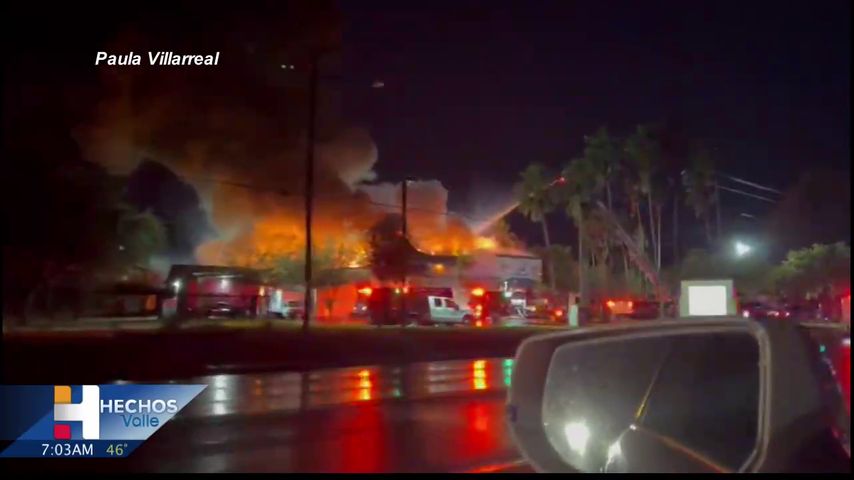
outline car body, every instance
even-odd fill
[[[756,301],[743,302],[739,307],[739,315],[744,318],[750,318],[760,320],[775,318],[780,318],[780,311],[765,303]]]
[[[567,309],[563,307],[559,306],[553,306],[548,309],[549,318],[556,323],[567,323],[568,313]]]
[[[526,300],[525,309],[526,315],[530,317],[548,318],[552,314],[553,305],[548,298],[542,297],[537,298],[530,298]]]
[[[850,331],[839,325],[818,322],[814,324],[720,317],[699,317],[688,322],[680,319],[637,323],[629,322],[605,329],[581,329],[529,337],[518,348],[506,412],[513,437],[529,464],[537,471],[553,473],[604,472],[850,472]],[[606,389],[599,379],[604,376],[610,380]]]
[[[791,318],[798,321],[813,321],[821,318],[820,316],[820,312],[817,305],[808,303],[802,304],[789,304],[784,306],[780,309],[783,313],[782,318]]]
[[[626,317],[636,320],[651,320],[661,318],[660,312],[661,306],[659,302],[655,300],[634,300],[632,310]],[[675,302],[669,301],[664,303],[665,314],[664,317],[670,317],[675,315]]]
[[[287,300],[282,303],[280,315],[283,318],[291,319],[295,319],[304,317],[305,313],[304,305],[303,301],[297,300]]]
[[[354,318],[368,318],[370,315],[368,308],[368,301],[359,301],[356,302],[351,312],[350,316]]]
[[[242,310],[236,307],[235,307],[227,302],[221,301],[206,310],[206,316],[210,318],[233,318],[239,316]]]
[[[621,299],[610,299],[605,301],[605,306],[612,316],[629,316],[634,310],[635,300],[629,299]]]
[[[660,317],[659,312],[660,307],[658,301],[653,299],[642,298],[634,296],[626,297],[613,297],[596,302],[592,307],[595,312],[601,313],[602,318],[609,320],[628,319],[642,320],[649,319],[656,319]],[[673,305],[672,301],[666,304],[667,312],[671,312]]]
[[[474,313],[468,308],[460,305],[450,297],[428,295],[422,302],[426,301],[427,307],[426,316],[422,315],[418,319],[419,323],[428,324],[460,324],[473,325],[475,321]]]
[[[850,325],[850,299],[851,301],[850,293],[842,298],[840,302],[842,311],[841,320],[842,323]]]

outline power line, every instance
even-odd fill
[[[298,194],[279,187],[248,184],[230,180],[207,177],[193,176],[185,175],[180,178],[188,180],[206,183],[212,183],[229,186],[255,191],[259,190],[271,193],[275,193],[286,196],[297,196]]]
[[[758,195],[727,187],[721,185],[717,185],[719,189],[727,191],[745,196],[750,197],[770,203],[777,203],[775,200],[765,197]]]
[[[721,175],[731,180],[744,185],[750,186],[754,188],[780,194],[784,193],[777,189],[746,180],[744,179],[721,173]]]

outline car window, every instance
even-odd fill
[[[442,299],[440,298],[433,298],[433,306],[439,308],[443,307],[442,306]]]
[[[446,306],[449,308],[454,309],[458,308],[458,304],[452,300],[448,299],[446,299]]]
[[[759,347],[755,339],[747,333],[722,333],[716,335],[688,336],[675,342],[652,388],[642,423],[645,428],[679,443],[726,469],[736,470],[748,459],[756,444],[758,431],[760,378],[759,371]]]

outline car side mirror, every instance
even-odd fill
[[[508,398],[507,415],[513,437],[522,454],[536,470],[547,472],[735,472],[786,471],[796,464],[809,471],[813,451],[805,451],[806,446],[839,425],[827,423],[828,405],[842,400],[827,391],[816,367],[820,362],[796,324],[761,325],[748,319],[695,319],[588,328],[526,339],[518,349]],[[828,451],[816,468],[850,472],[850,464],[842,443],[836,442],[837,452]]]

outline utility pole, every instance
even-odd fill
[[[305,182],[305,229],[306,233],[304,279],[305,288],[304,305],[304,315],[302,327],[303,333],[307,333],[312,312],[313,301],[312,288],[312,222],[314,187],[314,166],[316,127],[318,78],[318,70],[319,54],[313,52],[310,61],[309,110],[306,163]]]

